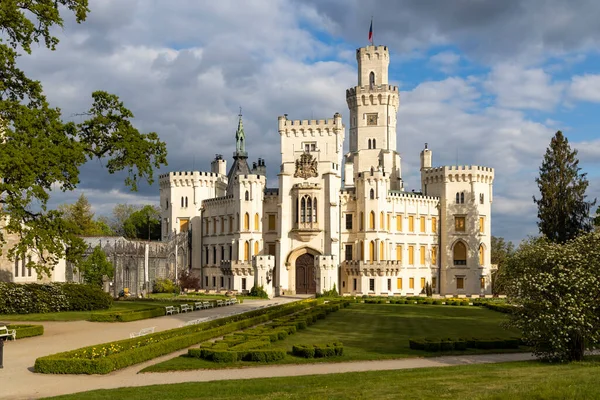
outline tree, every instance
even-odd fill
[[[581,173],[578,165],[577,150],[571,150],[567,138],[563,136],[562,132],[558,131],[552,139],[540,169],[540,174],[536,181],[541,195],[540,199],[532,198],[538,207],[538,225],[540,232],[552,242],[563,243],[577,236],[583,232],[589,232],[592,228],[589,214],[590,208],[596,202],[585,202],[585,192],[589,184],[585,173]]]
[[[157,206],[146,205],[139,210],[132,213],[128,219],[123,223],[126,238],[154,240],[161,240],[161,225],[160,210]]]
[[[593,224],[596,231],[600,231],[600,207],[598,207],[596,211],[596,213],[593,219]]]
[[[103,282],[103,278],[105,275],[109,278],[113,277],[114,270],[110,261],[108,261],[105,253],[98,244],[88,257],[79,264],[80,270],[83,274],[84,283],[102,287]]]
[[[491,264],[496,266],[496,270],[492,276],[492,290],[493,294],[504,294],[504,274],[503,274],[507,260],[514,251],[514,247],[513,243],[509,241],[507,242],[504,238],[500,237],[491,236]]]
[[[585,349],[600,341],[600,277],[597,272],[600,267],[600,234],[594,232],[580,236],[563,244],[550,242],[547,238],[534,238],[522,243],[514,255],[508,259],[506,268],[507,290],[510,301],[516,306],[509,323],[521,330],[523,339],[534,348],[535,354],[543,359],[551,361],[568,361],[583,359]]]
[[[140,205],[118,204],[112,209],[112,214],[110,218],[102,218],[102,221],[106,223],[116,235],[122,236],[126,236],[125,229],[125,223],[131,216],[135,212],[141,209]]]
[[[51,189],[58,188],[63,191],[73,191],[79,183],[80,167],[90,159],[101,159],[110,173],[127,170],[126,185],[135,191],[142,180],[152,183],[154,169],[166,164],[166,146],[154,132],[142,134],[131,123],[133,115],[115,95],[100,91],[93,92],[91,109],[81,114],[89,118],[79,123],[62,121],[60,109],[51,107],[47,101],[40,82],[30,79],[17,65],[18,49],[31,53],[31,44],[42,42],[47,48],[54,50],[59,41],[51,33],[51,29],[63,27],[62,13],[73,13],[78,24],[85,20],[89,11],[87,0],[32,0],[28,1],[0,1],[0,30],[2,37],[0,44],[0,134],[4,138],[0,143],[0,219],[5,225],[0,233],[0,249],[6,242],[6,235],[18,236],[17,244],[8,250],[9,258],[14,259],[16,254],[36,253],[40,260],[35,267],[38,273],[47,274],[62,256],[75,263],[80,260],[85,246],[58,210],[50,210],[47,205]]]
[[[104,223],[103,221],[94,219],[94,213],[92,212],[91,205],[85,195],[81,194],[77,201],[73,204],[68,204],[59,206],[59,211],[63,212],[63,218],[71,224],[73,233],[82,236],[112,236],[113,233],[109,226]]]

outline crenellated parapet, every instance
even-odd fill
[[[492,184],[494,177],[494,169],[490,167],[476,166],[442,166],[444,167],[439,167],[424,169],[422,172],[422,179],[423,183],[428,184],[450,182],[476,182]]]
[[[346,90],[346,96],[347,104],[350,109],[360,106],[366,106],[371,105],[376,106],[387,105],[395,107],[397,109],[399,106],[399,94],[397,86],[389,85],[381,85],[377,86],[358,86]]]
[[[280,135],[290,137],[317,137],[330,136],[338,133],[343,130],[344,126],[343,127],[341,114],[336,113],[332,119],[322,120],[289,120],[286,116],[281,116],[278,118],[279,130]]]
[[[177,171],[159,175],[159,187],[162,189],[172,187],[213,187],[218,183],[227,183],[227,177],[218,173],[195,171]]]

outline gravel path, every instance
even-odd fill
[[[222,316],[234,311],[247,311],[255,307],[268,304],[294,301],[298,298],[279,298],[271,300],[246,301],[242,304],[217,309],[203,310],[181,315],[169,316],[126,323],[100,323],[83,321],[67,322],[42,322],[45,328],[45,335],[6,343],[4,349],[4,369],[0,369],[0,399],[27,399],[73,393],[89,390],[174,383],[308,375],[377,370],[388,370],[518,361],[534,359],[530,353],[472,355],[468,356],[448,356],[432,358],[416,358],[393,360],[350,362],[326,364],[278,365],[239,369],[183,371],[179,372],[137,374],[143,368],[188,352],[183,350],[106,375],[63,375],[37,374],[33,372],[33,366],[36,358],[42,356],[100,343],[128,338],[130,332],[138,331],[143,328],[154,326],[157,331],[175,328],[186,321],[216,315]]]

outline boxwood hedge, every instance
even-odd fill
[[[35,371],[41,373],[68,374],[105,374],[179,350],[207,340],[247,328],[309,308],[317,304],[317,300],[304,300],[302,301],[251,311],[246,313],[210,321],[191,326],[173,329],[137,338],[128,339],[91,346],[38,358],[34,366]]]
[[[305,358],[325,358],[343,355],[343,344],[340,342],[335,342],[331,343],[323,344],[299,345],[294,345],[292,349],[292,355]]]
[[[483,349],[518,349],[522,341],[518,338],[510,338],[506,339],[496,338],[426,338],[422,339],[409,339],[409,345],[412,350],[421,350],[429,352],[447,351],[458,350],[456,351],[465,350],[468,348]]]
[[[6,327],[10,330],[16,330],[16,340],[35,336],[43,335],[44,331],[43,325],[9,325]]]

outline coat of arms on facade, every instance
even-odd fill
[[[294,177],[300,177],[306,179],[313,177],[318,177],[318,161],[310,153],[306,152],[301,155],[300,159],[297,159],[295,163],[296,168],[295,172]]]

